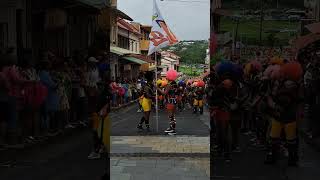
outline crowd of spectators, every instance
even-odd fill
[[[16,56],[9,50],[0,54],[0,148],[24,145],[27,143],[36,143],[45,139],[51,136],[56,136],[64,132],[65,129],[75,128],[81,126],[90,126],[90,113],[97,111],[99,88],[102,83],[111,83],[109,82],[101,81],[109,70],[105,54],[97,55],[88,55],[63,58],[55,56],[55,54],[48,51],[43,52],[40,60],[35,60],[31,58],[27,58],[18,63]],[[120,97],[119,103],[124,103],[129,101],[134,98],[135,93],[128,92],[123,95],[123,101]],[[132,84],[127,83],[122,86],[130,90]]]

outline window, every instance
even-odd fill
[[[0,50],[3,49],[7,48],[8,46],[8,27],[7,23],[0,23]]]
[[[126,49],[130,50],[128,49],[130,49],[129,44],[129,39],[120,35],[118,35],[118,47]]]
[[[135,51],[138,52],[138,43],[135,43]]]

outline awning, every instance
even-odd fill
[[[147,64],[147,62],[141,60],[133,57],[122,57],[122,58],[131,62],[134,63],[141,65],[143,64]]]
[[[302,36],[295,40],[293,45],[294,49],[294,50],[298,51],[317,41],[320,40],[320,34],[310,33],[312,34],[307,34],[309,35]]]
[[[315,33],[320,33],[320,22],[311,24],[305,26],[310,32]]]
[[[125,49],[119,47],[111,46],[110,48],[110,52],[121,56],[127,54],[136,54],[138,53]]]

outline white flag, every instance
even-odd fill
[[[176,37],[171,31],[165,22],[163,18],[157,5],[156,0],[154,0],[153,14],[152,19],[152,28],[151,32],[149,36],[150,38],[150,42],[148,55],[150,55],[162,48],[167,46],[170,45],[176,44],[178,41]]]

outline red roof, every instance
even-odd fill
[[[306,28],[312,32],[313,33],[320,33],[320,22],[316,23],[315,23],[307,25]]]
[[[122,19],[118,18],[118,20],[117,25],[121,28],[125,29],[131,32],[138,34],[140,34],[139,30],[134,27],[133,25]]]
[[[294,48],[296,51],[300,51],[299,50],[304,48],[310,44],[311,44],[316,41],[320,40],[320,34],[310,33],[312,34],[310,34],[303,36],[300,37],[294,41]]]

